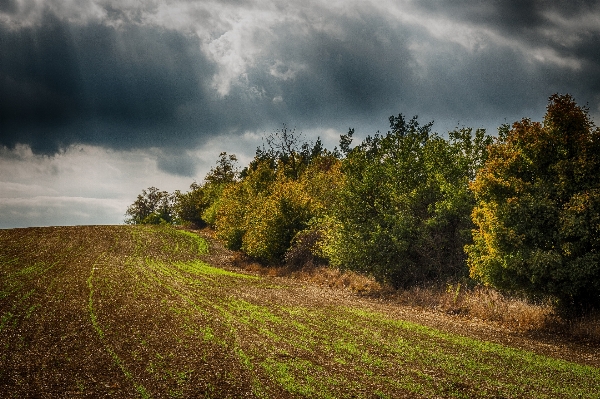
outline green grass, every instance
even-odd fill
[[[59,397],[75,392],[90,396],[143,397],[231,397],[250,396],[264,398],[297,397],[335,398],[368,397],[392,398],[406,396],[433,398],[600,398],[600,369],[443,331],[396,318],[374,302],[367,308],[362,301],[336,301],[335,291],[322,291],[329,296],[309,298],[301,285],[281,279],[260,277],[210,266],[202,257],[209,245],[194,233],[162,227],[102,227],[0,231],[0,269],[2,273],[0,305],[0,392],[12,392],[10,397],[39,396],[50,383]],[[46,353],[46,358],[30,357],[28,353]],[[40,370],[29,375],[23,370]]]

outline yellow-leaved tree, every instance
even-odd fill
[[[578,106],[570,95],[551,95],[543,123],[535,122],[526,119],[504,128],[495,144],[491,146],[488,159],[471,186],[477,201],[472,215],[476,226],[473,244],[466,246],[471,276],[497,288],[525,293],[529,295],[555,298],[563,306],[569,308],[600,304],[600,130],[593,125],[586,108]]]

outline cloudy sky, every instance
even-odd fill
[[[423,123],[434,120],[434,130],[443,133],[457,126],[483,127],[493,134],[499,125],[526,117],[541,121],[550,94],[570,93],[581,106],[586,104],[598,125],[600,115],[600,1],[459,0],[453,2],[396,0],[207,1],[179,0],[0,0],[0,228],[55,225],[122,223],[126,208],[145,187],[156,186],[166,191],[186,190],[193,181],[201,182],[221,151],[237,154],[244,166],[251,158],[261,139],[286,123],[310,141],[320,136],[330,149],[351,126],[359,139],[378,130],[386,131],[389,115],[418,115]]]

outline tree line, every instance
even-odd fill
[[[177,224],[212,227],[217,237],[230,247],[266,264],[286,264],[297,267],[311,263],[358,271],[398,288],[439,281],[471,281],[535,298],[553,298],[558,306],[569,309],[600,306],[600,130],[593,124],[586,107],[578,106],[570,95],[551,95],[543,122],[526,119],[499,128],[497,137],[488,136],[483,129],[458,128],[442,136],[432,131],[432,123],[421,124],[416,116],[408,120],[401,114],[389,118],[390,131],[369,136],[353,147],[353,128],[340,137],[339,145],[330,152],[320,141],[308,142],[285,125],[266,138],[266,145],[258,149],[251,163],[240,170],[235,156],[222,153],[202,184],[193,183],[188,192],[168,193],[153,187],[143,191],[125,213],[129,224]]]

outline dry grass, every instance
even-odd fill
[[[350,271],[342,271],[324,266],[320,265],[316,265],[310,262],[299,268],[291,266],[265,266],[253,261],[247,257],[240,253],[235,253],[233,260],[233,265],[246,271],[252,272],[260,275],[282,277],[287,277],[310,282],[323,286],[339,289],[347,289],[353,292],[361,294],[371,295],[376,293],[380,294],[386,289],[373,279],[364,275]]]
[[[478,286],[474,288],[465,288],[459,284],[455,285],[448,285],[444,288],[436,287],[417,287],[394,294],[396,299],[404,304],[439,310],[445,313],[459,315],[470,318],[495,322],[515,330],[523,332],[545,329],[549,321],[556,317],[553,307],[549,304],[534,304],[522,299],[506,297],[497,291],[490,288]]]
[[[412,307],[436,311],[468,319],[475,319],[495,323],[520,333],[549,334],[559,335],[568,340],[600,344],[600,313],[589,314],[575,319],[566,319],[560,316],[550,302],[540,303],[533,303],[524,299],[506,296],[491,288],[482,286],[466,287],[460,283],[444,285],[418,286],[402,290],[397,290],[379,283],[372,278],[355,272],[335,269],[309,262],[302,267],[281,266],[277,267],[261,265],[241,253],[234,253],[232,262],[235,267],[264,276],[286,277],[301,280],[336,289],[347,289],[357,294],[374,297]]]
[[[478,319],[496,323],[509,328],[514,331],[526,333],[559,335],[567,340],[600,344],[600,313],[596,312],[575,318],[563,318],[549,300],[538,304],[524,299],[506,296],[489,287],[477,286],[473,288],[465,288],[459,284],[448,285],[444,288],[436,287],[416,287],[406,290],[394,292],[391,296],[394,300],[409,306],[432,309],[470,319]]]

